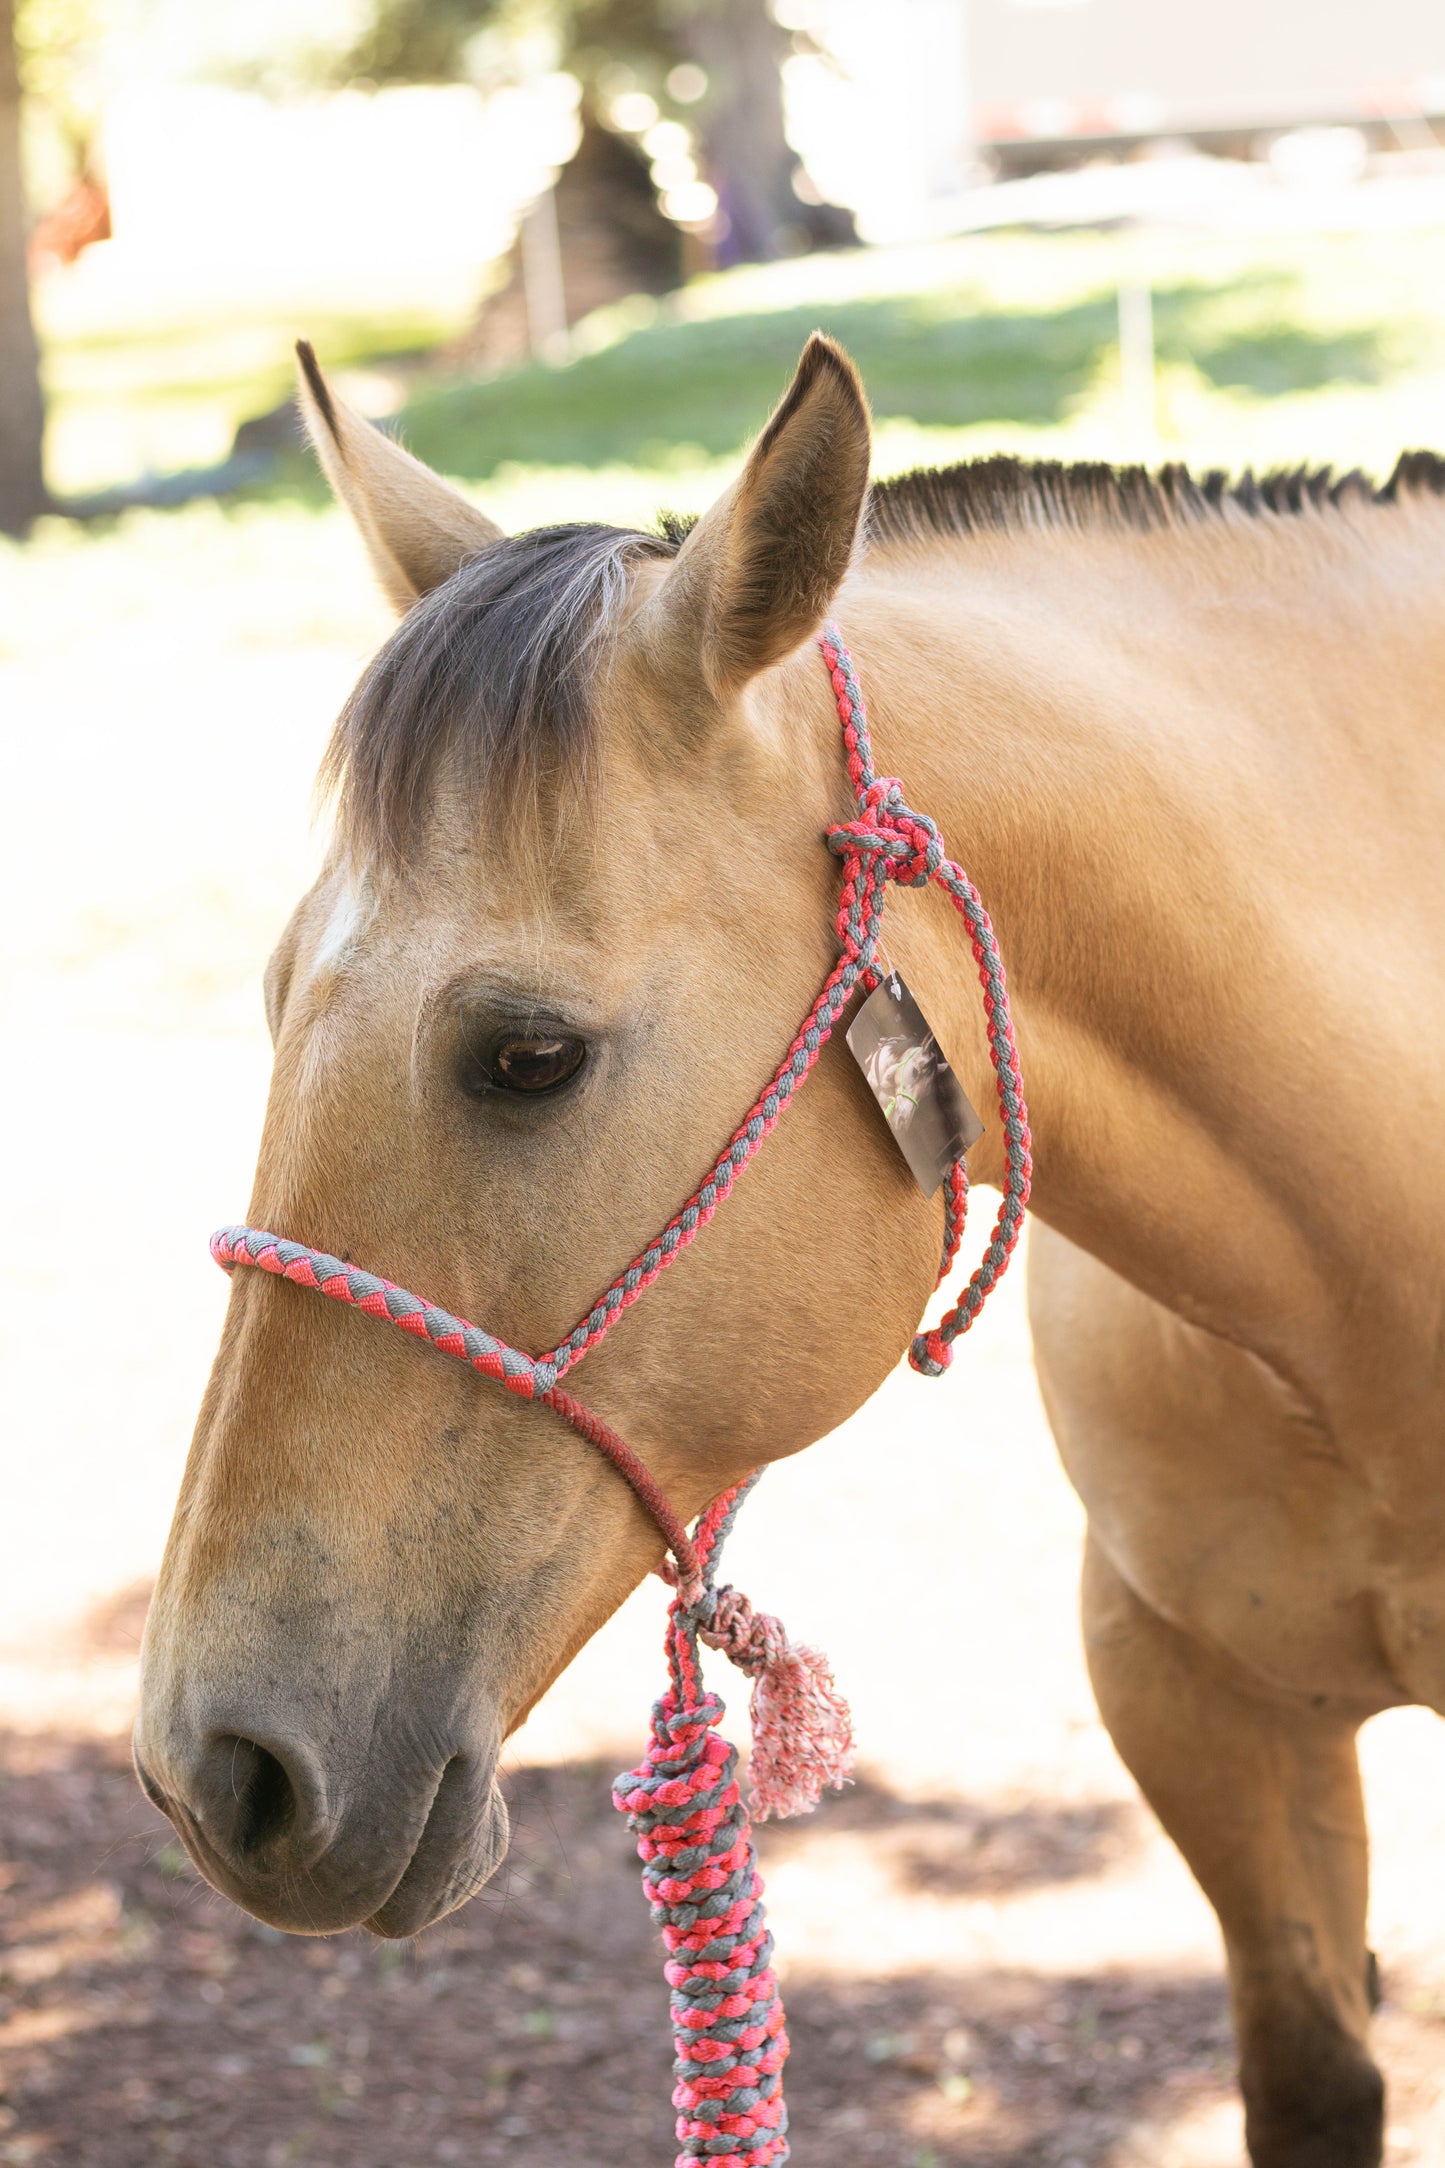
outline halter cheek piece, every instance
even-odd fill
[[[1001,1206],[983,1260],[941,1323],[913,1339],[908,1360],[926,1376],[940,1376],[1007,1265],[1022,1227],[1032,1175],[1028,1119],[1001,961],[988,915],[967,874],[947,857],[935,823],[907,808],[899,782],[875,775],[862,696],[842,635],[830,622],[819,641],[835,695],[857,814],[825,833],[844,870],[836,922],[840,956],[777,1070],[697,1190],[556,1347],[535,1358],[387,1281],[301,1243],[239,1225],[218,1231],[210,1249],[222,1267],[255,1266],[394,1324],[519,1395],[544,1402],[612,1463],[658,1526],[672,1560],[660,1570],[676,1585],[666,1636],[670,1689],[654,1709],[652,1736],[643,1766],[619,1779],[613,1795],[637,1834],[647,1890],[666,1945],[676,2048],[678,2166],[704,2158],[715,2168],[774,2168],[789,2157],[780,2071],[789,2049],[734,1750],[715,1733],[724,1705],[702,1685],[698,1641],[720,1648],[753,1679],[752,1807],[758,1818],[806,1810],[827,1784],[841,1785],[851,1764],[851,1720],[819,1652],[792,1644],[776,1620],[754,1612],[737,1590],[715,1585],[720,1548],[756,1475],[719,1497],[689,1532],[639,1457],[601,1418],[563,1389],[561,1381],[706,1225],[806,1079],[856,988],[872,992],[887,884],[942,887],[967,927],[980,979],[1007,1163]],[[955,1262],[967,1212],[967,1174],[961,1154],[947,1172],[941,1282]]]

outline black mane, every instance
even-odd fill
[[[941,469],[919,469],[875,486],[870,495],[868,536],[877,545],[929,535],[966,535],[984,532],[1106,528],[1154,531],[1241,512],[1250,517],[1299,515],[1352,502],[1388,503],[1409,492],[1445,495],[1445,458],[1427,451],[1403,454],[1388,482],[1380,488],[1358,468],[1337,477],[1330,467],[1282,469],[1257,477],[1249,470],[1235,480],[1219,469],[1196,478],[1182,463],[1153,470],[1096,463],[1031,462],[1008,456],[984,458]]]

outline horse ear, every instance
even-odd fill
[[[657,601],[673,623],[681,612],[711,692],[721,697],[793,651],[820,626],[847,571],[856,543],[868,483],[870,429],[867,405],[855,367],[840,347],[817,332],[809,339],[790,388],[753,448],[741,477],[693,528]]]
[[[502,538],[502,530],[404,449],[334,396],[308,342],[300,341],[296,349],[301,371],[300,402],[308,433],[335,494],[349,510],[365,542],[376,575],[393,606],[401,613],[452,575],[464,561]]]

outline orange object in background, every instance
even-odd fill
[[[31,233],[28,249],[29,266],[33,276],[54,264],[72,264],[89,245],[112,238],[111,206],[107,188],[93,174],[81,173],[60,203],[38,221]]]

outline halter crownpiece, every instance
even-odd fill
[[[822,1655],[791,1643],[782,1626],[715,1581],[721,1547],[758,1472],[717,1499],[690,1533],[637,1453],[600,1417],[562,1388],[561,1380],[705,1227],[811,1071],[856,988],[872,993],[887,884],[942,887],[967,927],[980,980],[1006,1153],[1003,1197],[986,1252],[958,1300],[933,1329],[915,1335],[908,1360],[922,1375],[940,1376],[1007,1266],[1021,1231],[1032,1179],[1028,1119],[1001,958],[987,913],[967,874],[947,856],[935,823],[907,807],[899,781],[875,774],[862,695],[842,635],[830,622],[818,640],[837,702],[857,814],[825,831],[827,845],[844,863],[836,925],[840,956],[777,1070],[693,1195],[557,1346],[536,1358],[382,1278],[304,1244],[240,1225],[217,1232],[210,1249],[222,1267],[255,1266],[398,1326],[516,1394],[545,1403],[616,1468],[660,1530],[672,1562],[659,1569],[675,1586],[665,1635],[670,1687],[655,1707],[647,1758],[613,1789],[637,1837],[647,1891],[666,1946],[676,2049],[678,2168],[705,2158],[713,2168],[776,2168],[789,2158],[781,2078],[788,2045],[749,1822],[736,1777],[737,1753],[716,1732],[725,1706],[702,1685],[698,1642],[722,1649],[752,1680],[751,1808],[758,1819],[806,1811],[852,1767],[851,1719]],[[956,1260],[966,1217],[968,1179],[961,1151],[945,1175],[941,1283]]]

